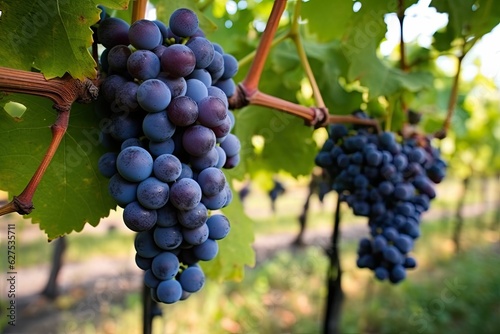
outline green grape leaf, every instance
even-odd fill
[[[66,72],[79,79],[96,77],[95,62],[88,50],[92,43],[92,31],[89,27],[98,22],[100,10],[96,5],[101,4],[109,8],[123,9],[127,7],[129,0],[96,0],[86,1],[52,0],[20,1],[16,0],[5,0],[0,5],[2,13],[0,23],[0,66],[26,70],[34,69],[43,73],[47,78],[62,77]]]
[[[50,240],[74,231],[81,231],[87,221],[92,227],[97,225],[102,217],[106,217],[116,205],[108,194],[107,181],[99,172],[97,166],[98,159],[105,151],[98,141],[100,129],[97,125],[100,120],[91,105],[74,104],[70,116],[69,127],[33,198],[34,210],[24,218],[31,218],[33,223],[38,223]],[[0,101],[0,170],[1,180],[0,189],[9,193],[9,197],[20,194],[37,168],[49,145],[51,138],[50,126],[55,121],[56,111],[52,109],[52,102],[43,98],[19,94],[3,95]],[[19,117],[14,117],[4,110],[4,105],[11,101],[19,103],[27,107],[26,111]]]
[[[436,0],[431,3],[439,12],[448,13],[450,22],[445,29],[445,31],[437,34],[438,37],[436,46],[438,50],[445,50],[450,49],[454,40],[458,38],[466,40],[470,47],[485,34],[489,32],[496,26],[500,20],[500,8],[495,0]]]
[[[207,276],[221,281],[226,280],[231,280],[242,281],[244,274],[244,269],[245,265],[252,267],[255,265],[255,253],[252,247],[254,239],[253,222],[244,213],[244,208],[233,188],[233,199],[230,205],[223,209],[223,214],[230,220],[231,230],[227,237],[221,240],[217,241],[219,246],[219,253],[214,259],[208,262],[202,262],[203,269]],[[233,178],[234,173],[230,171],[224,171],[230,185]]]
[[[307,27],[309,33],[315,36],[318,41],[325,42],[336,38],[340,38],[345,29],[346,25],[350,21],[353,14],[353,2],[349,0],[334,1],[330,0],[315,0],[304,3],[301,12],[301,17],[308,22]]]
[[[276,173],[283,169],[295,177],[308,174],[314,165],[314,159],[317,152],[317,148],[312,136],[313,129],[304,125],[302,119],[280,112],[260,107],[250,106],[236,112],[237,118],[235,132],[242,142],[241,157],[241,170],[254,174],[263,169],[271,173]],[[254,136],[259,138],[256,143]]]
[[[348,81],[354,81],[358,80],[362,85],[368,88],[370,97],[388,96],[403,90],[417,92],[423,89],[432,87],[433,82],[431,73],[425,72],[416,72],[406,73],[385,63],[385,62],[378,58],[375,51],[375,47],[368,46],[363,52],[357,52],[351,55],[350,60],[350,64],[348,76]]]

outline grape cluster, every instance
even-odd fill
[[[362,126],[354,126],[351,130],[341,123],[329,126],[329,136],[316,158],[316,164],[326,169],[332,180],[332,189],[338,192],[340,200],[345,201],[352,209],[355,215],[368,217],[371,238],[363,238],[359,243],[357,263],[358,267],[374,270],[376,278],[383,280],[388,279],[394,284],[406,278],[406,269],[416,267],[416,260],[408,254],[413,248],[414,241],[420,236],[419,226],[422,213],[429,209],[430,202],[436,195],[434,184],[442,181],[445,175],[446,164],[440,157],[439,151],[431,146],[427,139],[413,138],[398,140],[394,133],[384,132],[377,134],[370,128]],[[354,115],[361,118],[368,117],[363,113],[358,111]]]
[[[97,39],[105,48],[99,61],[105,78],[101,86],[104,108],[101,141],[109,151],[101,157],[98,163],[100,172],[109,179],[109,193],[123,210],[123,221],[130,230],[137,232],[135,243],[137,266],[145,271],[144,282],[151,289],[153,299],[166,303],[174,303],[201,289],[206,279],[198,262],[212,260],[218,253],[218,240],[226,237],[231,227],[225,215],[211,212],[227,206],[232,200],[232,193],[222,169],[235,167],[239,162],[240,141],[231,132],[235,122],[234,116],[228,108],[228,98],[236,91],[233,77],[238,69],[237,61],[217,44],[210,42],[199,28],[197,15],[192,11],[181,7],[171,15],[168,26],[159,21],[139,20],[130,25],[119,18],[104,18],[97,28]]]

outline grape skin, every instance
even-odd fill
[[[182,37],[188,37],[194,35],[198,29],[199,23],[197,15],[191,10],[185,8],[174,10],[174,12],[171,15],[169,21],[169,26],[173,34]]]

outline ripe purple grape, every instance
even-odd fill
[[[186,8],[182,8],[174,11],[171,15],[169,21],[169,27],[174,35],[182,37],[189,37],[193,35],[197,32],[199,25],[198,16],[191,10]]]

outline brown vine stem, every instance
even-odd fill
[[[258,90],[258,86],[266,60],[270,51],[276,31],[278,27],[280,19],[286,7],[286,0],[275,0],[269,19],[256,51],[256,55],[251,65],[247,75],[243,81],[242,84],[247,92],[251,95]]]
[[[39,166],[28,184],[19,196],[14,196],[13,200],[0,208],[0,216],[14,212],[21,214],[28,214],[34,209],[32,201],[35,192],[52,159],[56,152],[68,126],[71,105],[76,101],[87,102],[94,100],[97,96],[98,90],[91,80],[86,79],[82,82],[69,76],[47,80],[42,74],[38,73],[0,67],[0,91],[33,95],[49,98],[54,102],[54,107],[58,112],[56,120],[51,127],[52,135],[52,139],[48,148]]]
[[[56,152],[68,126],[69,121],[70,109],[63,111],[59,111],[55,122],[51,127],[52,135],[52,139],[45,155],[36,171],[26,187],[19,196],[14,196],[13,200],[1,208],[0,209],[0,216],[17,211],[20,214],[29,214],[34,208],[32,199],[36,190],[52,159]]]
[[[51,99],[54,103],[55,110],[69,110],[73,102],[77,101],[84,102],[89,102],[97,98],[98,88],[89,78],[82,82],[67,75],[62,78],[57,78],[46,80],[43,74],[32,72],[8,68],[0,66],[0,91],[15,93],[20,93],[45,97]]]
[[[131,17],[132,22],[134,22],[138,20],[144,19],[146,15],[147,0],[134,0],[133,2],[132,19]]]
[[[457,101],[461,70],[462,66],[462,62],[466,52],[462,52],[460,56],[457,57],[458,62],[457,63],[457,69],[455,77],[454,75],[453,83],[449,98],[446,117],[443,123],[442,129],[435,133],[433,137],[440,139],[444,139],[446,136],[450,127],[452,118],[454,113]]]

